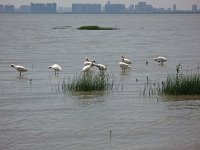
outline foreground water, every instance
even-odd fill
[[[155,150],[166,149],[188,150],[189,149],[196,150],[200,148],[199,139],[200,141],[200,102],[198,97],[192,97],[189,101],[184,98],[179,98],[180,101],[158,96],[149,96],[148,92],[144,94],[144,90],[146,86],[147,77],[151,83],[161,82],[169,73],[175,73],[176,65],[180,63],[183,65],[182,71],[197,71],[200,55],[199,51],[200,45],[199,41],[200,37],[200,32],[199,27],[200,19],[200,15],[10,15],[4,14],[0,16],[0,71],[0,149],[13,150],[31,150],[40,149],[44,150],[67,149],[85,150],[102,149],[124,150],[149,149]],[[108,73],[116,78],[116,82],[120,84],[120,87],[108,93],[100,93],[74,94],[66,92],[65,95],[59,87],[62,83],[64,78],[68,79],[81,72],[85,56],[96,60],[96,62],[108,65]],[[108,31],[82,31],[75,29],[83,25],[98,25],[118,28],[120,30]],[[122,55],[135,60],[131,70],[123,74],[118,65],[120,59]],[[18,73],[14,69],[10,67],[10,64],[19,64],[28,67],[29,71],[20,78]],[[54,77],[54,72],[47,68],[54,63],[58,63],[62,66],[63,70],[58,76]],[[160,55],[165,56],[168,60],[166,64],[160,65],[153,61],[153,58]],[[144,62],[149,61],[148,65]]]

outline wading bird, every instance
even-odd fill
[[[156,61],[162,64],[163,66],[163,63],[167,61],[168,60],[164,57],[160,56],[156,58],[154,58],[154,61]]]
[[[122,70],[123,73],[126,69],[131,68],[130,65],[124,62],[120,62],[119,65]]]
[[[127,64],[133,64],[131,63],[133,62],[128,59],[123,57],[125,56],[122,56],[122,60],[121,61]]]
[[[99,69],[100,73],[105,73],[103,72],[107,70],[107,67],[105,65],[101,64],[94,64],[94,66],[95,66]]]
[[[11,64],[11,67],[15,68],[20,74],[20,78],[21,76],[22,71],[23,72],[27,72],[29,70],[23,66]]]
[[[85,60],[84,64],[85,66],[93,64],[92,63],[92,61],[88,61],[90,60],[86,57],[85,56]]]
[[[93,62],[89,65],[84,66],[82,70],[82,72],[87,73],[89,72],[90,68],[94,66],[95,61],[91,61]]]
[[[53,64],[55,65],[49,66],[49,69],[53,69],[55,71],[55,75],[58,74],[58,71],[62,71],[62,68],[57,64]]]

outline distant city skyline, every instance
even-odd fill
[[[165,8],[172,8],[174,3],[175,4],[176,4],[177,9],[191,10],[191,8],[193,4],[197,4],[198,7],[200,7],[200,0],[110,0],[111,3],[122,3],[127,5],[127,6],[131,4],[137,4],[137,3],[142,1],[147,2],[147,3],[152,5],[158,8],[160,7]],[[17,0],[19,1],[13,0],[0,0],[0,4],[5,5],[15,5],[15,7],[19,7],[22,5],[30,5],[31,2],[36,3],[57,3],[57,6],[67,7],[71,7],[72,5],[72,3],[92,3],[101,4],[105,4],[109,1],[107,0]]]

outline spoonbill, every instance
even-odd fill
[[[123,57],[125,56],[122,56],[122,62],[126,63],[127,64],[133,64],[131,63],[133,62],[128,59]]]
[[[124,62],[120,62],[119,65],[123,72],[126,70],[124,69],[130,68],[130,65]]]
[[[62,71],[62,68],[57,64],[53,64],[55,65],[49,66],[49,69],[53,69],[55,71],[55,75],[58,74],[58,71]]]
[[[83,67],[82,72],[87,73],[85,72],[89,73],[87,72],[91,69],[90,68],[94,66],[95,61],[92,61],[91,64],[87,65]]]
[[[11,67],[15,68],[20,74],[20,78],[21,76],[22,71],[23,72],[27,72],[29,70],[23,66],[11,64]]]
[[[85,60],[84,64],[85,66],[93,64],[92,63],[92,61],[88,61],[90,60],[86,57],[85,56]]]
[[[107,67],[105,65],[101,64],[94,64],[94,66],[95,66],[99,69],[100,73],[102,73],[107,70]]]
[[[162,64],[163,66],[163,63],[167,61],[168,60],[164,57],[160,56],[156,58],[154,58],[154,61],[156,61]]]

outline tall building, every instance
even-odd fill
[[[126,11],[125,4],[111,4],[109,0],[106,5],[105,3],[105,13],[125,13]]]
[[[135,12],[138,13],[152,13],[154,10],[153,6],[148,4],[145,3],[147,2],[139,2],[135,7]]]
[[[14,13],[15,12],[15,8],[14,5],[5,5],[4,8],[4,12],[7,13]]]
[[[101,4],[79,4],[75,3],[77,4],[72,4],[72,12],[75,13],[101,13]]]
[[[56,3],[47,3],[46,6],[46,12],[49,13],[56,13],[57,5]]]
[[[0,5],[0,13],[3,13],[4,11],[4,5]]]
[[[135,9],[134,5],[130,5],[129,7],[129,11],[130,13],[134,13]]]
[[[173,12],[175,13],[177,11],[176,8],[176,4],[174,4],[173,7]]]
[[[56,13],[57,11],[57,4],[55,3],[49,3],[45,4],[41,3],[31,3],[31,13]]]
[[[192,12],[195,13],[197,12],[197,4],[193,4],[192,7]]]
[[[31,3],[31,13],[45,13],[45,4],[41,3]]]
[[[21,5],[19,9],[18,10],[19,13],[30,13],[31,12],[31,8],[30,5]]]

